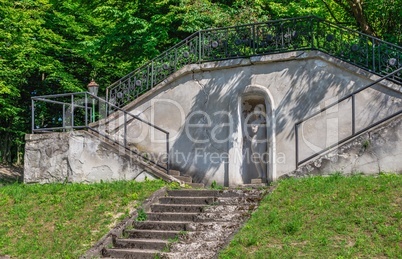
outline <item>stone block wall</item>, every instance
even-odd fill
[[[30,134],[26,135],[26,140],[24,166],[24,182],[29,183],[34,182],[39,183],[62,182],[92,182],[121,180],[134,180],[141,181],[146,178],[154,180],[154,176],[149,173],[128,156],[85,131],[74,131],[74,132],[40,134]]]

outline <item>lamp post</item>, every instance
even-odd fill
[[[89,93],[95,96],[97,96],[98,92],[99,86],[94,80],[93,78],[90,83],[87,85]],[[95,122],[95,98],[92,98],[92,122]]]

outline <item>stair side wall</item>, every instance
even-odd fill
[[[242,140],[240,120],[239,96],[243,94],[246,88],[256,86],[266,88],[272,97],[275,118],[270,126],[275,125],[276,144],[273,150],[269,150],[269,155],[275,154],[275,172],[268,172],[274,175],[273,180],[294,171],[296,167],[294,124],[300,120],[344,96],[378,79],[378,77],[320,52],[313,51],[299,52],[281,54],[215,62],[189,66],[163,82],[149,93],[126,107],[130,111],[170,132],[170,156],[173,169],[180,170],[183,174],[193,177],[194,182],[202,182],[208,185],[215,181],[220,184],[232,186],[249,183],[251,179],[258,177],[255,173],[242,171],[244,155],[241,144]],[[304,131],[300,133],[303,141],[300,145],[300,159],[304,158],[344,137],[351,132],[351,102],[345,102],[303,126]],[[368,121],[374,121],[382,111],[391,111],[402,108],[402,98],[399,87],[392,84],[380,85],[359,95],[356,99],[357,106],[356,128],[363,128]],[[128,130],[137,136],[143,131],[145,137],[139,143],[131,142],[147,152],[164,153],[164,141],[157,135],[152,135],[150,130],[139,127],[133,123]],[[116,135],[122,135],[122,126],[116,130]]]
[[[120,180],[132,180],[143,181],[145,178],[150,179],[154,179],[154,177],[122,152],[111,148],[106,144],[100,140],[84,131],[72,131],[74,132],[39,134],[27,134],[26,138],[24,168],[24,183],[76,182],[94,182]]]
[[[313,160],[303,165],[297,170],[287,175],[290,176],[328,175],[333,173],[355,174],[402,173],[402,116],[399,116],[391,121],[383,124],[374,129],[369,131]]]

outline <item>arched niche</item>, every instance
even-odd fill
[[[240,95],[238,99],[238,119],[239,123],[237,143],[233,146],[237,146],[242,155],[238,169],[244,184],[250,183],[251,179],[262,178],[262,182],[272,182],[276,177],[276,168],[275,164],[276,158],[275,123],[275,108],[272,96],[266,87],[257,85],[248,85]]]

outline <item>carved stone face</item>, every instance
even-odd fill
[[[259,131],[258,130],[260,124],[258,123],[252,123],[251,126],[252,133],[255,134]]]

